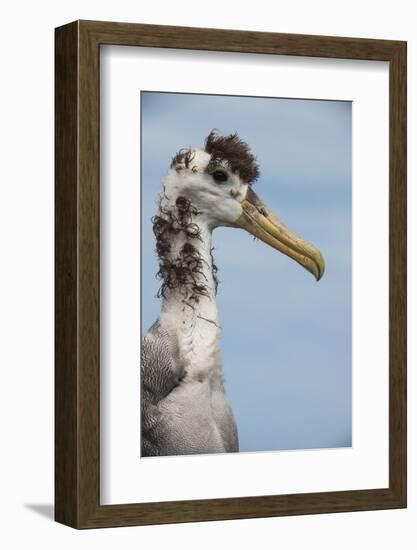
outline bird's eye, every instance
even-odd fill
[[[216,170],[211,174],[214,180],[218,183],[223,183],[227,181],[228,177],[227,173],[224,171],[220,170]]]

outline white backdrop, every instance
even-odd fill
[[[151,546],[156,549],[169,544],[170,548],[205,548],[233,546],[242,548],[265,547],[342,549],[372,547],[382,550],[395,547],[407,550],[416,547],[417,481],[415,473],[417,433],[417,382],[415,372],[417,361],[416,333],[417,227],[416,156],[410,153],[409,168],[409,332],[411,336],[409,346],[409,510],[404,510],[154,527],[77,532],[51,522],[53,495],[53,69],[53,27],[78,18],[172,24],[409,40],[409,152],[417,150],[416,128],[417,110],[417,24],[412,2],[401,0],[395,2],[350,1],[345,3],[322,0],[313,3],[306,0],[282,4],[258,0],[256,5],[214,0],[207,4],[179,0],[169,4],[159,0],[140,4],[124,0],[113,3],[94,0],[74,0],[70,3],[33,3],[17,1],[3,5],[2,20],[6,22],[0,35],[2,58],[0,117],[2,146],[0,215],[2,264],[0,289],[1,359],[3,378],[0,388],[1,427],[1,518],[0,544],[9,549],[32,546],[50,549],[90,548],[94,545],[102,548]]]

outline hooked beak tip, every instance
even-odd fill
[[[323,257],[321,253],[318,251],[319,255],[319,257],[316,261],[317,268],[317,272],[315,275],[316,281],[319,282],[323,276],[325,271],[325,262]]]

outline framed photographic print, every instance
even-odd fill
[[[76,21],[56,30],[56,520],[75,528],[87,528],[399,508],[406,507],[406,42],[84,21]]]

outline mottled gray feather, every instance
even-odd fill
[[[159,456],[227,452],[238,452],[238,442],[236,426],[225,392],[221,370],[217,369],[212,373],[209,379],[196,381],[187,376],[186,368],[181,364],[176,336],[167,332],[158,320],[144,337],[142,348],[141,375],[141,412],[142,456]]]

